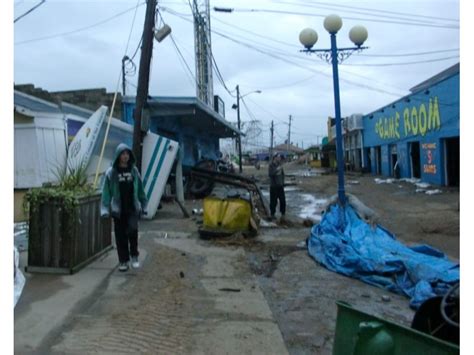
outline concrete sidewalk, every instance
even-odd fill
[[[117,272],[118,263],[115,248],[74,275],[25,274],[26,284],[21,297],[15,309],[15,353],[22,354],[64,353],[85,354],[91,353],[228,354],[288,354],[287,349],[277,323],[253,273],[249,268],[243,249],[238,247],[224,248],[199,239],[196,233],[186,232],[194,222],[180,218],[141,222],[139,249],[142,268],[124,273]]]
[[[84,268],[73,275],[64,275],[29,273],[23,271],[26,263],[27,252],[22,252],[20,265],[26,278],[26,282],[21,296],[15,308],[14,315],[15,319],[14,326],[14,339],[15,353],[22,353],[37,352],[49,338],[61,333],[63,324],[75,314],[76,310],[86,307],[89,300],[116,268],[118,264],[116,250],[112,249]]]

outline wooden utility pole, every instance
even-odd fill
[[[289,149],[291,142],[290,144],[291,132],[291,123],[292,117],[293,116],[289,115],[289,128],[288,133],[287,150],[287,156],[289,156]]]
[[[238,138],[238,143],[239,163],[239,173],[242,173],[242,153],[241,138],[240,129],[241,131],[240,111],[240,98],[239,85],[236,86],[237,98],[237,120],[239,133]]]
[[[270,160],[270,163],[273,156],[273,146],[274,130],[274,124],[273,119],[271,123],[271,128],[270,133],[271,131],[270,144],[270,151],[269,162]]]
[[[138,84],[134,114],[133,147],[133,151],[136,158],[137,159],[136,164],[140,172],[141,171],[142,147],[143,138],[146,133],[142,129],[142,113],[148,98],[149,82],[150,66],[153,48],[153,38],[154,34],[153,30],[155,25],[155,15],[157,0],[147,0],[147,5],[144,24],[139,71]]]

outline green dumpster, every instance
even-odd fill
[[[442,355],[459,354],[459,346],[436,338],[429,335],[404,326],[399,325],[365,313],[355,309],[347,303],[341,302],[336,302],[338,308],[336,326],[336,331],[333,349],[333,355],[422,355]]]

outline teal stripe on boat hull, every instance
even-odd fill
[[[149,200],[156,184],[156,181],[160,172],[162,165],[168,151],[168,148],[170,144],[170,140],[167,139],[164,148],[162,152],[156,169],[154,174],[153,179],[151,182],[150,188],[147,194],[147,196],[148,200]]]
[[[163,137],[160,136],[157,142],[153,151],[149,165],[148,165],[146,173],[144,177],[143,184],[145,187],[151,172],[157,156]]]

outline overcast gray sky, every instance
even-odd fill
[[[342,116],[357,113],[368,113],[409,93],[410,88],[458,62],[460,43],[459,16],[459,0],[345,1],[279,0],[211,0],[212,52],[229,94],[214,74],[214,92],[226,102],[226,119],[236,122],[236,112],[230,108],[235,101],[233,90],[238,83],[242,95],[259,89],[263,93],[247,95],[241,109],[242,121],[260,120],[263,131],[260,143],[268,145],[270,121],[276,122],[276,144],[282,143],[288,132],[288,116],[292,115],[292,141],[306,147],[327,134],[327,116],[334,116],[334,105],[331,66],[314,55],[302,53],[298,37],[302,28],[313,27],[320,36],[315,48],[329,48],[329,35],[323,27],[324,16],[335,13],[343,18],[343,26],[337,35],[338,46],[352,46],[347,34],[353,25],[364,25],[368,31],[367,50],[354,54],[339,66]],[[30,83],[50,91],[105,87],[109,91],[120,90],[121,60],[125,53],[131,58],[137,48],[142,34],[145,11],[144,0],[112,1],[47,0],[44,4],[14,24],[14,84]],[[195,85],[186,64],[194,76],[194,34],[189,0],[158,0],[161,16],[172,29],[172,36],[187,64],[182,61],[170,36],[160,43],[155,42],[150,83],[150,95],[195,96]],[[15,19],[41,1],[14,0]],[[127,92],[135,95],[138,72],[128,78]],[[213,6],[235,9],[232,13],[214,12]],[[138,68],[140,50],[133,60]]]

